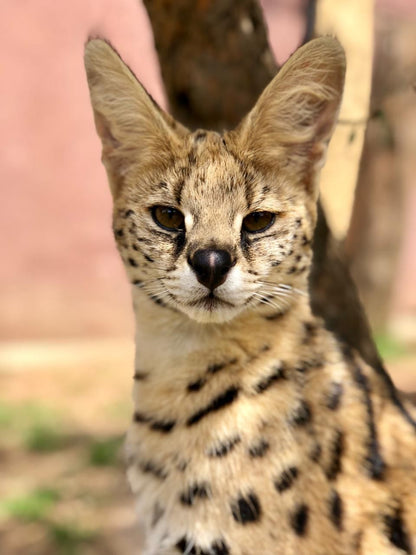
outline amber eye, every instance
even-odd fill
[[[275,219],[275,214],[270,212],[262,211],[254,212],[249,214],[243,219],[242,228],[245,232],[254,233],[265,231],[267,229],[274,223]]]
[[[151,213],[154,220],[159,226],[167,230],[172,231],[182,231],[185,229],[184,218],[183,214],[178,210],[172,207],[166,206],[155,206],[151,208]]]

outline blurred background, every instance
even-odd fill
[[[2,190],[0,209],[0,252],[0,450],[0,552],[6,554],[133,553],[140,540],[134,525],[133,502],[125,482],[120,446],[131,415],[130,394],[133,369],[133,323],[129,288],[114,245],[111,229],[111,199],[100,157],[100,144],[95,133],[82,60],[84,43],[89,35],[107,37],[158,102],[166,107],[151,31],[145,10],[139,0],[73,0],[67,3],[44,0],[3,0],[0,5],[1,64],[0,99],[0,171]],[[346,252],[380,348],[398,385],[404,389],[416,388],[416,3],[412,0],[376,0],[375,47],[371,111],[350,231],[345,242]],[[299,44],[305,33],[304,0],[262,0],[262,4],[276,58],[281,64]]]

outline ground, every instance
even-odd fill
[[[133,367],[133,341],[99,341],[95,342],[79,342],[11,344],[0,346],[0,465],[0,551],[9,555],[131,555],[140,553],[140,534],[136,525],[133,499],[126,484],[122,453],[123,436],[130,420]],[[416,390],[416,348],[405,348],[383,338],[380,344],[396,383],[401,389]]]

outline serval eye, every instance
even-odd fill
[[[182,231],[185,229],[184,216],[180,211],[172,207],[166,206],[155,206],[151,208],[151,213],[154,220],[160,227],[169,231]]]
[[[275,214],[270,212],[262,211],[254,212],[249,214],[243,219],[242,228],[245,232],[254,233],[262,232],[269,228],[273,224],[275,220]]]

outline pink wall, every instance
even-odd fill
[[[0,172],[2,188],[0,248],[2,263],[0,267],[0,337],[5,339],[94,334],[123,335],[132,331],[129,290],[113,244],[110,222],[111,204],[104,171],[100,163],[100,145],[95,134],[82,61],[83,45],[88,35],[101,35],[110,40],[157,100],[163,104],[163,99],[155,54],[145,12],[139,0],[72,0],[66,3],[49,0],[4,0],[1,7],[0,32],[3,47],[0,52],[1,84],[0,120],[1,124]],[[295,47],[303,31],[298,7],[302,2],[276,2],[262,0],[268,14],[272,43],[279,48],[278,57],[282,61]]]

